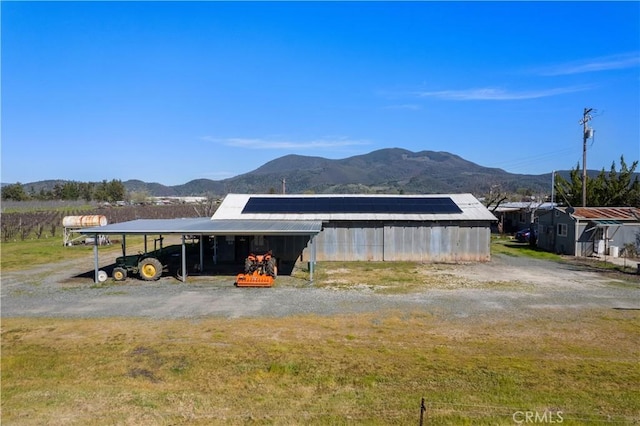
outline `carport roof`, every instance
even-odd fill
[[[322,221],[262,220],[213,220],[209,218],[186,218],[182,219],[142,219],[96,227],[82,229],[77,232],[84,234],[99,234],[103,235],[120,234],[155,235],[167,235],[171,234],[184,235],[197,234],[210,235],[311,235],[319,233],[322,228]]]

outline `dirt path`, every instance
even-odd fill
[[[424,265],[425,273],[438,274],[439,285],[404,294],[383,295],[365,286],[338,290],[327,287],[320,287],[292,277],[279,277],[275,287],[267,289],[235,288],[232,277],[190,277],[186,285],[169,276],[152,283],[129,279],[123,283],[108,282],[102,285],[95,285],[90,276],[76,277],[91,270],[91,261],[86,259],[66,261],[22,271],[2,273],[1,304],[1,317],[28,316],[74,317],[95,317],[136,316],[158,318],[196,318],[206,316],[234,318],[241,317],[302,315],[307,314],[328,315],[386,310],[420,311],[443,317],[470,318],[487,315],[512,316],[516,317],[546,315],[556,310],[602,308],[609,309],[640,310],[640,277],[603,274],[579,265],[500,255],[495,255],[490,263],[455,265],[445,268]],[[101,265],[114,259],[101,258]]]

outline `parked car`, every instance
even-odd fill
[[[525,228],[521,230],[517,232],[516,231],[515,238],[516,240],[523,243],[530,242],[532,233],[531,228]],[[535,228],[533,228],[533,241],[535,242],[537,239],[537,232]]]

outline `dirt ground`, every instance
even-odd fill
[[[556,262],[496,254],[488,263],[452,265],[420,265],[420,273],[429,278],[429,284],[405,293],[382,294],[366,283],[347,287],[309,282],[303,279],[279,276],[273,288],[235,288],[233,276],[190,276],[185,284],[172,277],[164,277],[156,282],[146,282],[134,279],[118,282],[108,281],[99,285],[92,283],[92,259],[65,261],[28,270],[3,273],[1,278],[1,317],[43,316],[48,317],[117,317],[196,318],[208,316],[231,318],[250,317],[280,317],[294,315],[329,315],[379,311],[383,309],[421,311],[445,318],[471,318],[490,315],[521,317],[548,315],[559,310],[593,309],[640,310],[640,275],[596,270],[590,262]],[[101,264],[112,262],[111,258],[101,258]]]

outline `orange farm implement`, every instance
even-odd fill
[[[245,261],[245,273],[236,275],[236,286],[241,287],[272,287],[277,273],[276,259],[272,255],[271,251],[261,255],[250,254]]]

